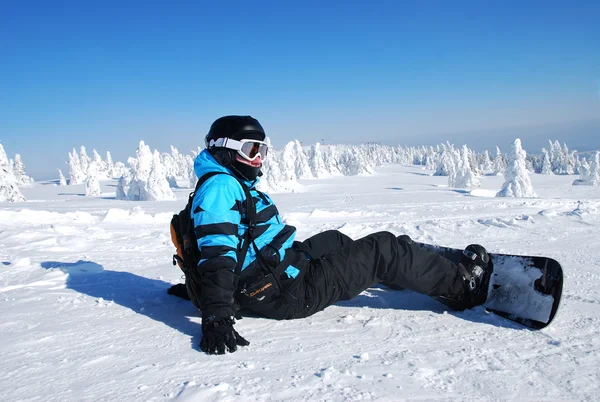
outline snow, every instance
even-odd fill
[[[181,272],[170,263],[173,251],[168,230],[169,218],[183,207],[190,189],[173,189],[177,201],[127,201],[115,199],[117,180],[100,180],[102,197],[83,197],[85,185],[56,186],[56,181],[37,182],[20,190],[28,201],[0,204],[0,330],[2,335],[0,381],[0,400],[95,401],[222,401],[319,400],[342,401],[373,400],[595,400],[600,386],[600,236],[600,187],[572,185],[575,175],[530,175],[538,198],[495,198],[505,179],[500,176],[480,176],[481,188],[468,191],[447,187],[447,178],[417,167],[384,164],[374,175],[300,180],[304,192],[272,195],[285,221],[297,225],[299,240],[328,229],[339,229],[354,239],[382,229],[410,236],[417,240],[457,248],[476,241],[494,252],[551,256],[562,263],[565,276],[563,299],[555,321],[543,331],[531,331],[479,308],[457,313],[430,298],[407,291],[396,291],[373,286],[352,301],[342,302],[304,320],[274,321],[253,317],[240,319],[235,328],[252,343],[233,354],[211,357],[200,352],[200,318],[190,303],[165,294],[168,286],[181,281]]]

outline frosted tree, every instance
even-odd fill
[[[145,200],[146,196],[146,188],[152,167],[153,155],[148,145],[147,146],[142,139],[139,144],[136,154],[136,161],[130,163],[133,169],[131,182],[127,193],[127,197],[129,200],[140,201]]]
[[[431,145],[428,149],[426,156],[425,167],[428,170],[436,170],[437,167],[439,162],[438,159],[438,154],[432,146]],[[392,160],[390,160],[391,163],[395,162]]]
[[[295,141],[289,141],[286,145],[281,153],[281,157],[279,160],[279,165],[281,173],[281,181],[291,181],[297,179],[296,170],[296,165],[295,161],[296,157],[295,147],[296,147]]]
[[[176,198],[170,187],[169,183],[166,179],[164,169],[161,162],[161,158],[159,153],[156,149],[153,154],[153,155],[150,173],[147,182],[144,201],[156,201],[175,200]]]
[[[308,161],[312,174],[315,178],[319,178],[326,177],[330,175],[327,169],[325,164],[324,155],[321,149],[321,145],[318,142],[310,148]]]
[[[472,170],[470,157],[469,156],[470,151],[466,145],[463,145],[462,149],[458,155],[456,155],[456,170],[454,174],[449,177],[449,181],[448,183],[449,187],[462,188],[470,188],[479,187],[481,184]]]
[[[118,177],[122,176],[125,172],[129,170],[125,164],[121,162],[116,162],[115,164],[114,162],[113,173],[111,176],[112,177]]]
[[[551,166],[551,170],[554,172],[557,168],[557,164],[556,160],[557,158],[556,154],[555,145],[551,140],[547,140],[549,141],[549,145],[548,152]],[[559,148],[558,152],[560,155],[561,150]]]
[[[470,165],[470,168],[472,172],[475,176],[481,176],[484,174],[483,173],[479,167],[479,166],[476,153],[465,145],[463,145],[463,151],[461,152],[467,152],[467,159]]]
[[[189,182],[189,187],[191,188],[195,188],[198,178],[196,175],[194,167],[194,159],[189,155],[185,155],[185,158],[184,158],[186,170],[187,171],[186,175]]]
[[[17,180],[13,173],[12,168],[2,144],[0,144],[0,202],[16,202],[25,201],[25,199],[21,193],[18,186]]]
[[[503,156],[498,146],[496,146],[496,155],[494,159],[493,166],[493,173],[496,175],[500,175],[504,174],[505,171],[507,166]]]
[[[1,143],[0,146],[0,168],[3,168],[8,172],[12,173],[12,168],[9,162],[8,156],[7,155]]]
[[[106,166],[106,174],[108,178],[112,178],[115,177],[115,172],[114,167],[115,169],[114,163],[112,159],[111,153],[108,150],[106,153],[106,162],[105,160]]]
[[[85,146],[82,145],[80,148],[79,158],[80,162],[80,166],[85,178],[87,175],[87,170],[89,165],[91,161],[90,157],[87,154]]]
[[[492,161],[489,154],[489,151],[486,149],[483,154],[481,158],[481,168],[482,172],[487,173],[489,173],[493,171],[493,166]]]
[[[434,176],[450,176],[456,173],[455,154],[455,150],[453,146],[449,145],[442,145],[443,148]]]
[[[25,201],[25,199],[18,188],[17,181],[13,174],[8,170],[7,166],[0,166],[0,202],[18,202]],[[1,154],[0,158],[2,158]]]
[[[323,148],[325,148],[323,155],[325,169],[332,175],[338,176],[343,174],[338,167],[337,156],[337,149],[334,145],[329,145]]]
[[[98,172],[102,169],[104,168],[104,164],[102,158],[99,154],[95,148],[94,148],[92,152],[92,161],[96,163],[96,167]]]
[[[354,147],[344,147],[343,151],[339,154],[338,159],[338,167],[342,174],[347,175],[351,175],[368,174],[373,173],[369,164],[366,160],[365,156]]]
[[[69,174],[70,176],[69,185],[75,185],[83,183],[85,181],[86,175],[81,167],[80,159],[74,148],[72,152],[73,153],[69,153]]]
[[[546,175],[553,175],[552,166],[550,158],[548,151],[544,148],[542,148],[543,155],[542,159],[541,168],[541,174]]]
[[[116,190],[116,199],[121,200],[128,200],[128,194],[132,179],[132,175],[130,170],[125,170],[119,179]]]
[[[591,185],[596,186],[600,185],[600,152],[596,152],[593,157],[592,160],[590,167],[590,171],[589,175],[588,182]]]
[[[582,180],[587,180],[590,174],[590,165],[585,157],[581,160],[579,168],[579,173],[581,177]]]
[[[501,190],[495,195],[498,197],[537,197],[532,185],[526,166],[526,153],[522,148],[520,139],[517,138],[513,143],[510,154],[508,156],[508,161],[506,170],[504,174],[505,178],[505,182]]]
[[[25,167],[22,161],[20,154],[15,154],[13,169],[13,173],[17,181],[18,186],[28,185],[33,183],[33,179],[28,176],[25,171]]]
[[[301,144],[297,139],[293,143],[294,162],[295,168],[295,176],[301,179],[312,178],[313,176],[309,165],[307,156],[305,153]]]
[[[98,178],[99,172],[97,162],[93,161],[89,163],[87,171],[87,176],[85,182],[85,196],[97,196],[101,195],[100,182],[99,184]]]
[[[600,152],[597,151],[591,159],[589,167],[585,158],[582,162],[580,169],[580,179],[573,182],[573,185],[581,185],[596,186],[600,186]]]
[[[67,183],[66,179],[61,170],[62,169],[58,169],[59,177],[59,185],[62,186],[66,186],[67,184]]]

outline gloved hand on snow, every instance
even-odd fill
[[[167,290],[168,294],[173,295],[187,300],[191,300],[187,292],[187,289],[185,284],[177,284],[172,286]]]
[[[218,319],[214,317],[203,318],[202,323],[202,339],[200,345],[201,350],[209,354],[223,354],[228,350],[231,354],[237,350],[237,346],[246,346],[250,343],[240,335],[233,327],[235,320],[231,317]]]

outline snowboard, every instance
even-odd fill
[[[542,329],[551,323],[555,316],[560,303],[563,284],[563,274],[561,265],[555,259],[544,257],[489,253],[493,271],[488,292],[488,296],[484,306],[487,310],[532,329]],[[421,243],[415,243],[421,247],[437,253],[455,263],[460,261],[463,250]]]

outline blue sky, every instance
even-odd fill
[[[38,179],[56,177],[56,167],[66,169],[67,151],[82,144],[103,154],[109,149],[117,161],[134,154],[139,139],[164,152],[171,143],[184,152],[199,145],[213,120],[225,114],[249,114],[261,120],[277,149],[295,137],[306,143],[378,141],[393,144],[434,144],[446,139],[471,145],[507,147],[518,133],[527,149],[527,135],[532,134],[530,148],[545,145],[545,132],[575,148],[600,148],[600,1],[306,1],[298,2],[264,1],[0,1],[0,140],[10,156],[20,152],[31,175]],[[533,143],[533,134],[544,141]]]

